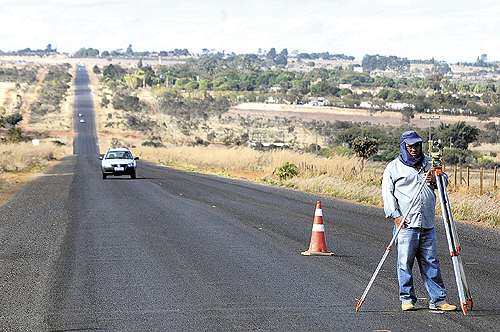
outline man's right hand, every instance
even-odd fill
[[[404,217],[400,216],[398,217],[393,219],[396,226],[397,227],[399,227],[400,224],[403,218]],[[407,227],[405,226],[407,225],[403,225],[403,228]]]

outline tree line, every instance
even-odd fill
[[[273,67],[279,59],[287,54],[286,48],[279,53],[271,49],[264,58],[253,55],[238,55],[225,57],[215,54],[208,54],[196,59],[191,59],[185,63],[172,66],[162,66],[155,68],[140,65],[137,69],[128,72],[113,65],[109,65],[104,68],[104,77],[119,75],[118,79],[124,79],[131,88],[160,85],[188,91],[219,91],[236,92],[275,93],[280,99],[290,103],[301,104],[306,103],[309,97],[327,97],[332,105],[343,107],[357,107],[364,101],[368,101],[381,110],[391,110],[386,106],[386,102],[398,102],[410,104],[414,111],[427,111],[438,110],[444,113],[454,113],[486,117],[500,115],[500,84],[496,82],[470,82],[453,80],[438,73],[425,77],[373,77],[368,73],[359,73],[347,68],[338,67],[334,69],[316,68],[307,72],[290,71],[285,68]],[[365,90],[356,93],[357,88]],[[350,87],[341,87],[342,84]]]

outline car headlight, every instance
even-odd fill
[[[134,162],[129,162],[127,166],[130,167],[134,167],[135,166]]]

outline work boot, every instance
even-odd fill
[[[410,302],[411,303],[402,303],[401,306],[402,311],[412,311],[416,310],[416,308],[414,304]]]
[[[433,310],[446,311],[454,311],[458,308],[454,305],[450,304],[446,302],[444,302],[438,305],[431,303],[429,305],[429,309]]]

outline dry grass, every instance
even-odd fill
[[[482,196],[478,196],[469,194],[456,193],[450,192],[450,200],[452,204],[452,208],[454,217],[457,220],[472,222],[476,223],[485,222],[490,225],[496,226],[500,226],[500,192],[493,194],[486,194]]]
[[[484,143],[477,146],[473,146],[468,148],[473,151],[478,151],[484,154],[489,155],[489,159],[496,162],[500,162],[500,144],[492,144]]]
[[[0,175],[4,172],[28,172],[34,170],[38,170],[48,165],[48,161],[60,159],[68,154],[68,146],[56,146],[53,142],[43,142],[38,146],[34,146],[30,143],[2,144],[0,146]]]
[[[168,148],[137,147],[134,151],[143,159],[165,165],[197,171],[219,174],[251,180],[281,185],[302,191],[335,197],[349,200],[364,204],[383,207],[380,188],[381,180],[380,172],[375,172],[370,169],[361,170],[361,163],[356,159],[337,156],[330,159],[320,158],[310,154],[302,154],[290,151],[260,152],[248,148],[206,147],[185,147],[173,146]],[[454,215],[457,220],[469,222],[479,222],[494,226],[500,226],[500,197],[499,193],[480,196],[459,192],[450,192]],[[273,173],[275,169],[283,165],[287,161],[299,165],[299,176],[281,182]]]
[[[19,189],[21,185],[29,181],[40,172],[44,171],[50,164],[70,153],[70,148],[66,146],[57,146],[51,142],[45,141],[38,146],[34,146],[30,143],[0,144],[0,206],[4,203]]]
[[[3,106],[5,109],[9,109],[12,103],[15,98],[15,94],[16,90],[15,87],[15,83],[11,82],[0,82],[0,106]]]
[[[135,150],[137,154],[149,160],[168,165],[182,165],[210,170],[216,169],[222,172],[253,172],[262,176],[267,176],[272,175],[273,171],[288,161],[297,165],[315,165],[315,172],[328,175],[339,174],[350,176],[359,173],[360,164],[357,159],[336,156],[331,159],[317,158],[316,156],[308,154],[302,154],[290,151],[261,152],[245,147],[232,148],[211,146],[207,147],[197,146],[193,147],[173,146],[175,147],[163,148],[140,147]],[[311,172],[314,170],[307,170],[304,166],[304,172]]]

